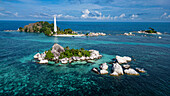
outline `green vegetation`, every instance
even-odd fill
[[[149,27],[150,30],[146,30],[145,32],[150,33],[154,33],[158,32],[153,29],[154,28]]]
[[[86,33],[87,37],[89,34],[90,33]]]
[[[51,50],[47,50],[49,51],[46,53],[45,59],[52,60],[54,57],[53,53],[51,53]]]
[[[46,22],[43,21],[39,21],[41,22],[32,23],[28,25],[24,26],[24,28],[20,27],[19,26],[19,31],[22,32],[30,32],[43,33],[48,36],[51,36],[55,34],[54,29],[54,24],[53,23],[49,24],[49,23],[45,21]],[[62,28],[61,31],[59,27],[57,27],[57,31],[58,29],[57,34],[66,34],[75,35],[78,33],[75,33],[71,30],[73,29],[64,29],[64,32]]]
[[[80,57],[85,56],[86,57],[90,57],[90,51],[86,50],[83,49],[85,48],[77,49],[71,49],[67,46],[65,49],[65,52],[61,53],[59,59],[65,58],[65,57],[69,58],[73,56],[77,56]]]

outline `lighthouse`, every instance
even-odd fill
[[[56,25],[57,27],[56,22],[56,16],[54,14],[54,32],[57,32],[57,28]]]

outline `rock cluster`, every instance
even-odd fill
[[[134,36],[136,35],[131,33],[133,32],[129,32],[129,33],[120,34],[123,35],[130,36]]]
[[[40,53],[42,54],[38,53],[34,55],[34,59],[38,59],[40,62],[39,63],[41,64],[48,63],[48,61],[49,60],[45,59],[46,53],[44,52],[45,53]]]
[[[153,34],[162,35],[162,33],[161,32],[149,33],[145,31],[139,30],[141,31],[137,31],[137,33],[149,34]]]
[[[103,33],[90,33],[86,36],[105,36],[107,34]]]
[[[131,58],[126,56],[122,57],[120,56],[116,56],[117,63],[112,63],[113,66],[112,69],[113,72],[109,74],[112,76],[117,76],[126,74],[129,75],[141,75],[137,72],[142,72],[140,73],[146,72],[144,69],[136,68],[136,70],[129,67],[131,66],[127,64],[123,65],[123,69],[122,66],[120,64],[124,63],[128,63],[126,62],[133,60]],[[102,65],[101,63],[100,69],[101,69],[99,72],[98,68],[93,68],[92,71],[96,72],[94,73],[103,74],[108,74],[108,69],[107,71],[108,67],[107,63],[103,63]]]

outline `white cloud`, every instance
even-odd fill
[[[74,19],[78,17],[67,15],[59,14],[55,16],[58,18],[62,18],[69,19]]]
[[[0,16],[5,16],[5,14],[1,13],[0,12]]]
[[[120,17],[116,16],[114,18],[115,20]]]
[[[86,10],[82,11],[82,13],[87,14],[91,13],[90,12],[87,8]]]
[[[87,9],[81,12],[84,14],[81,15],[81,19],[82,18],[88,19],[86,18],[92,19],[103,20],[107,19],[111,19],[112,20],[114,18],[109,15],[108,16],[102,15],[102,13],[98,11],[91,12]]]
[[[39,13],[41,14],[30,15],[31,17],[40,18],[52,18],[54,15],[48,15],[50,14],[43,13]],[[62,18],[69,19],[73,19],[78,18],[73,16],[68,15],[58,14],[55,15],[57,17],[55,18],[59,18],[57,19]]]
[[[18,17],[18,12],[17,12],[13,14],[16,15],[14,16]]]
[[[126,14],[124,13],[119,16],[114,16],[114,20],[121,18],[122,18],[126,17]]]
[[[169,16],[168,13],[166,13],[166,12],[162,14],[161,17],[162,18],[166,18],[166,19],[170,18],[170,14]]]
[[[139,15],[131,14],[133,15],[129,18],[134,19],[138,17],[138,16]]]
[[[119,18],[122,18],[126,16],[124,13],[120,15]]]
[[[95,13],[101,16],[103,14],[101,12],[95,11]]]
[[[169,18],[170,18],[170,15],[166,16]]]

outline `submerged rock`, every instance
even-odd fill
[[[98,74],[99,74],[98,68],[92,68],[92,71]]]
[[[95,63],[90,60],[86,60],[87,63]]]
[[[140,74],[133,69],[131,68],[128,69],[125,69],[124,72],[129,75],[138,75]]]
[[[137,71],[143,73],[147,72],[145,71],[144,68],[136,68]]]
[[[123,65],[123,68],[127,68],[126,69],[130,68],[130,65],[126,64],[127,65]]]

